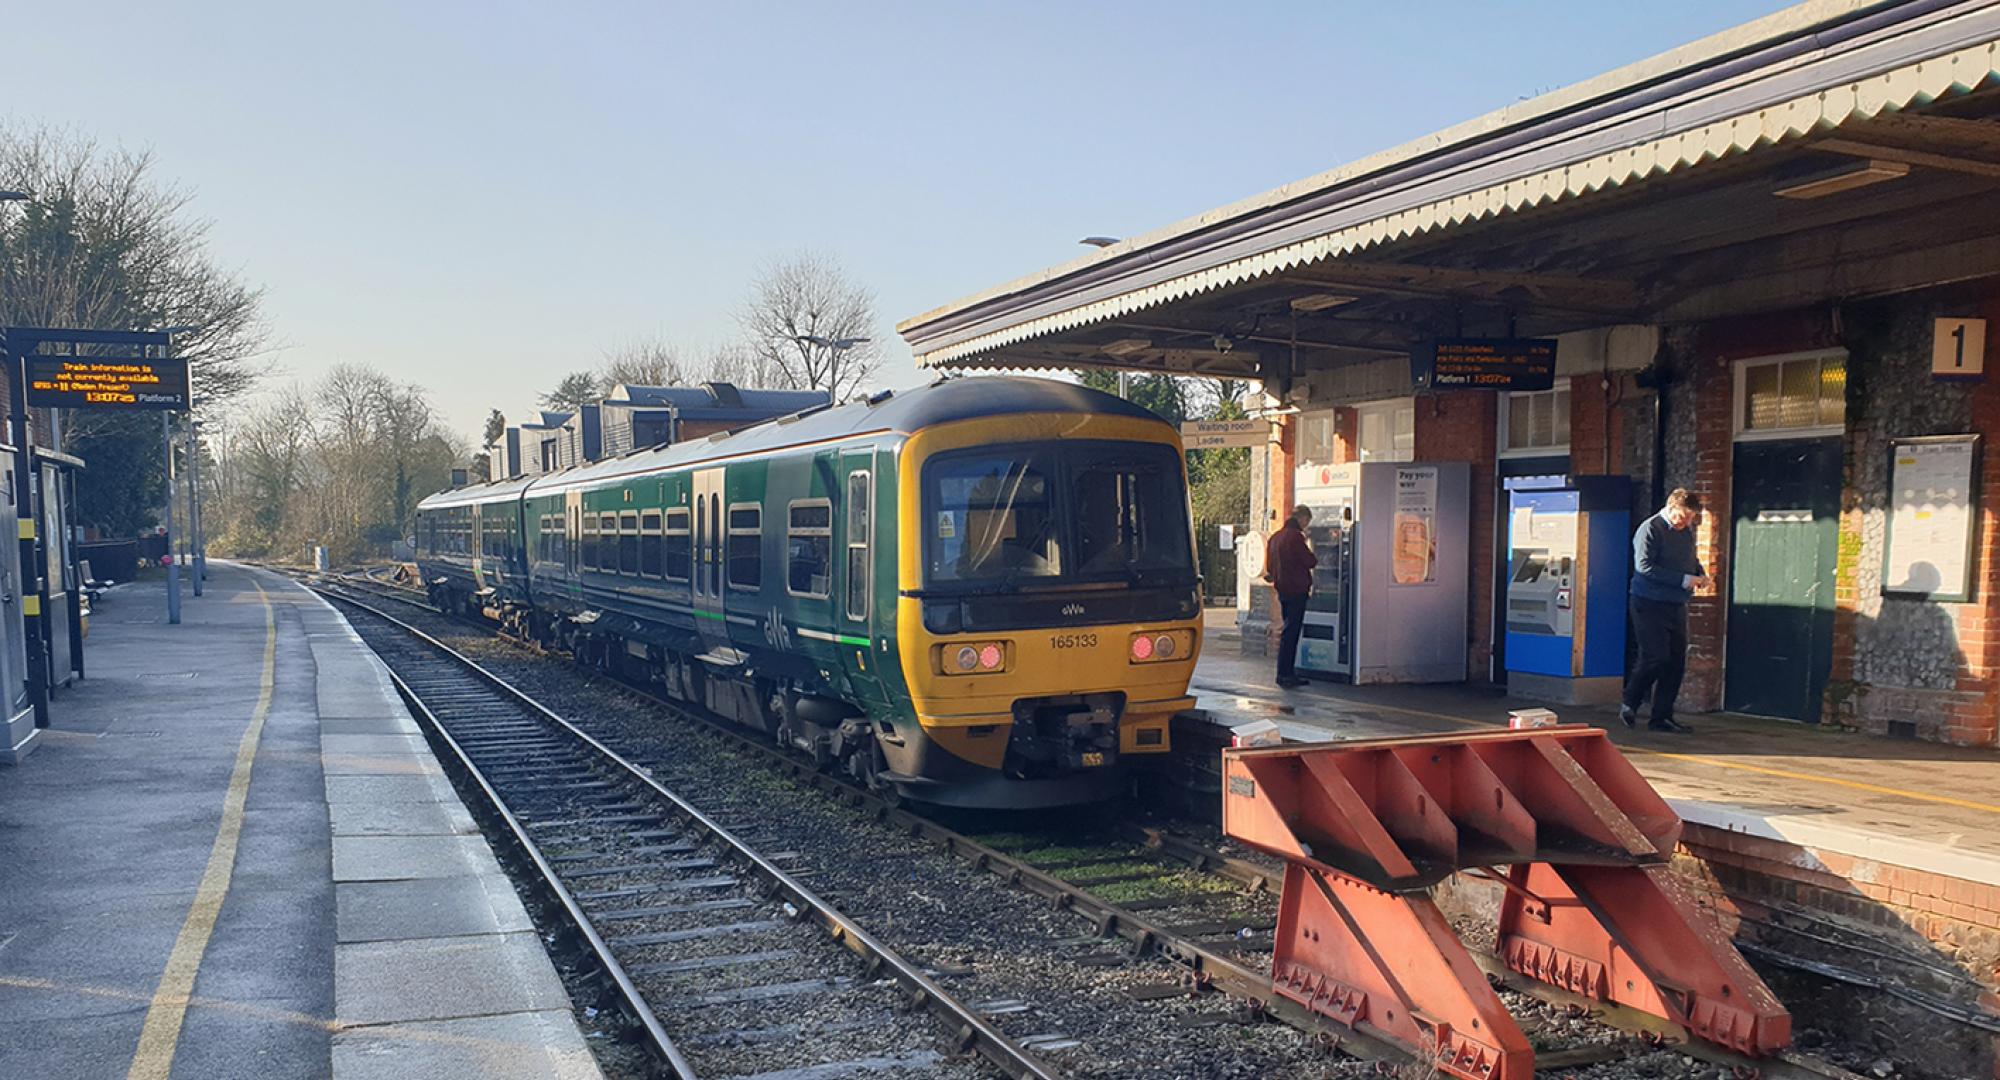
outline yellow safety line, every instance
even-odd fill
[[[2000,805],[1991,804],[1889,787],[1817,774],[1777,769],[1707,756],[1664,751],[1626,745],[1620,747],[1626,754],[1653,756],[1801,781],[1828,785],[1996,814],[2000,814]],[[1493,723],[1425,710],[1340,699],[1343,704],[1353,707],[1400,713],[1448,722],[1459,726],[1489,728]]]
[[[198,971],[232,878],[253,762],[273,695],[276,630],[274,611],[266,591],[252,578],[251,583],[256,589],[265,610],[266,632],[259,697],[249,725],[240,740],[223,807],[222,817],[204,874],[147,1011],[139,1041],[127,1080],[168,1080]]]
[[[2000,815],[2000,806],[1945,796],[1928,794],[1828,776],[1777,769],[1704,756],[1628,747],[1627,751],[1790,779],[1827,784],[1874,793],[1953,806]]]

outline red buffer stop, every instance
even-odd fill
[[[1533,1050],[1428,892],[1445,877],[1461,871],[1492,877],[1505,887],[1497,938],[1503,963],[1516,972],[1569,991],[1651,1013],[1731,1050],[1762,1057],[1790,1045],[1790,1016],[1712,919],[1685,898],[1666,865],[1683,824],[1600,730],[1583,726],[1224,750],[1224,826],[1228,835],[1287,861],[1273,965],[1273,991],[1321,1014],[1432,1059],[1443,1073],[1473,1080],[1530,1080]]]

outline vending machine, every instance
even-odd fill
[[[1631,532],[1630,480],[1618,476],[1528,477],[1508,481],[1508,574],[1505,599],[1505,657],[1510,695],[1567,704],[1602,704],[1618,701],[1622,687]]]
[[[1307,538],[1318,559],[1297,657],[1299,674],[1362,683],[1463,681],[1466,677],[1468,597],[1469,469],[1464,463],[1367,462],[1334,466],[1304,465],[1295,476],[1296,500],[1314,511]]]

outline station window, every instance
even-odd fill
[[[864,619],[868,616],[871,588],[870,560],[871,520],[871,473],[857,470],[848,475],[846,537],[846,613],[850,619]]]
[[[1394,461],[1405,462],[1414,460],[1414,400],[1406,398],[1363,405],[1356,407],[1358,455],[1360,461]]]
[[[636,576],[640,569],[640,542],[638,513],[629,511],[620,516],[619,572]]]
[[[1335,463],[1336,410],[1328,409],[1300,415],[1299,457],[1301,464],[1329,465]]]
[[[663,543],[661,514],[657,511],[647,511],[642,516],[641,559],[640,573],[650,578],[661,578],[663,569]]]
[[[830,500],[822,499],[793,501],[788,507],[787,556],[787,591],[794,595],[824,599],[830,595],[832,546],[832,513]]]
[[[690,534],[690,511],[684,508],[677,508],[666,511],[665,562],[665,576],[667,580],[682,582],[689,580],[691,573],[692,545]]]
[[[761,508],[754,504],[737,504],[729,507],[727,523],[727,581],[730,587],[745,590],[755,590],[761,587]]]
[[[1787,355],[1746,361],[1737,366],[1737,434],[1739,438],[1792,437],[1824,433],[1833,435],[1844,428],[1846,386],[1845,353],[1838,351]]]
[[[1570,441],[1570,392],[1566,384],[1547,391],[1510,393],[1502,396],[1500,402],[1500,425],[1503,436],[1501,449],[1504,454],[1516,456],[1567,453]]]

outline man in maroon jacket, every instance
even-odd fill
[[[1263,579],[1273,585],[1278,597],[1283,626],[1278,650],[1276,683],[1290,689],[1306,682],[1295,674],[1295,660],[1317,559],[1307,542],[1304,529],[1312,519],[1312,511],[1301,504],[1295,508],[1283,527],[1270,537],[1267,544]]]

